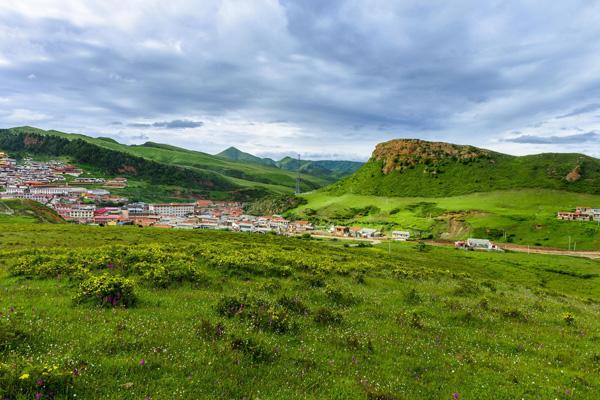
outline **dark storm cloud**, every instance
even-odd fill
[[[550,136],[546,137],[531,135],[523,135],[512,138],[505,139],[506,142],[529,144],[577,144],[593,142],[600,142],[600,134],[596,130],[581,134],[575,134],[563,136]]]
[[[106,11],[120,4],[115,0],[80,2],[57,0],[54,7],[33,0],[13,6],[0,4],[0,98],[1,104],[0,125],[19,125],[22,115],[49,116],[49,127],[76,130],[146,130],[153,140],[154,131],[171,130],[180,135],[211,135],[231,117],[248,122],[248,132],[220,135],[228,141],[254,141],[256,135],[270,135],[270,130],[260,129],[261,122],[281,121],[297,132],[294,143],[308,152],[343,142],[353,144],[353,152],[369,155],[372,143],[402,136],[484,144],[501,132],[509,132],[558,115],[561,120],[599,110],[600,86],[597,55],[600,51],[600,8],[592,2],[581,1],[548,3],[543,1],[425,3],[417,1],[278,1],[232,2],[228,0],[149,2],[146,7],[132,8],[112,19]],[[274,133],[261,142],[279,145],[290,137]]]

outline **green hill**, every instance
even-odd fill
[[[338,160],[320,160],[316,161],[306,160],[301,160],[291,157],[285,157],[277,162],[269,158],[261,158],[248,153],[243,152],[234,147],[230,147],[222,152],[217,154],[217,156],[236,161],[241,161],[278,167],[278,168],[295,173],[300,169],[301,173],[316,177],[322,178],[330,183],[351,174],[360,168],[363,164],[362,162]]]
[[[552,153],[524,156],[512,156],[474,147],[410,139],[400,139],[378,144],[370,160],[355,173],[326,189],[335,194],[348,193],[383,196],[438,197],[453,196],[477,192],[484,192],[522,188],[536,188],[560,190],[596,194],[600,194],[600,160],[580,154],[558,154]]]
[[[59,215],[53,210],[36,202],[29,200],[0,200],[0,223],[46,223],[57,224],[65,222],[60,215]]]
[[[225,150],[217,154],[217,156],[229,159],[230,160],[246,162],[261,164],[272,166],[277,166],[275,161],[269,158],[261,158],[245,152],[243,152],[238,149],[234,147],[230,147]]]
[[[142,145],[127,146],[106,138],[94,138],[83,135],[43,130],[30,127],[21,127],[0,130],[0,148],[12,152],[19,152],[51,156],[64,156],[76,163],[82,164],[104,173],[121,175],[156,185],[172,186],[168,190],[174,192],[191,191],[195,195],[216,198],[233,198],[245,200],[262,197],[268,194],[293,192],[296,182],[296,174],[276,167],[240,161],[234,161],[200,152],[167,145],[149,142]],[[300,186],[303,191],[313,190],[328,184],[331,180],[302,173]]]

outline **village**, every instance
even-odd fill
[[[574,221],[596,221],[600,223],[600,208],[582,207],[576,207],[575,212],[557,212],[557,220]]]

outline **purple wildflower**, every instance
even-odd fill
[[[11,313],[15,312],[15,307],[13,306],[10,307],[10,311]]]
[[[36,383],[38,386],[42,386],[44,385],[44,381],[42,379],[38,379],[36,382]]]
[[[43,395],[42,393],[38,392],[35,395],[35,399],[38,400],[42,399]]]
[[[110,263],[108,263],[107,266],[107,268],[112,270],[114,268],[114,264]]]
[[[79,368],[74,368],[73,372],[73,376],[79,376],[80,374],[79,370],[77,369]]]
[[[460,394],[458,392],[454,392],[452,396],[453,400],[458,400],[460,398]]]
[[[145,359],[143,358],[139,361],[139,365],[142,366],[146,365],[145,364]]]

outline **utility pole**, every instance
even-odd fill
[[[297,167],[296,188],[296,195],[300,194],[300,179],[301,179],[300,175],[300,171],[301,161],[300,154],[298,154],[298,159],[297,157],[298,162]]]

